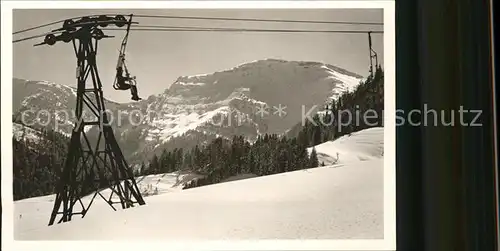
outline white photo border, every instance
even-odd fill
[[[1,110],[2,118],[1,135],[3,139],[1,143],[2,154],[1,158],[2,168],[2,245],[7,250],[67,250],[70,244],[72,250],[88,250],[93,248],[97,250],[117,249],[124,250],[134,250],[142,249],[161,250],[166,248],[170,250],[319,250],[396,250],[396,187],[395,134],[396,130],[395,117],[396,108],[395,103],[396,98],[395,87],[395,1],[387,1],[7,1],[1,1],[1,76],[2,80],[1,91]],[[130,242],[106,241],[102,242],[90,241],[82,241],[80,246],[78,241],[67,242],[47,241],[14,241],[12,174],[12,155],[12,124],[11,120],[12,108],[12,81],[13,75],[12,56],[12,19],[13,9],[80,9],[82,8],[91,9],[95,8],[104,9],[149,9],[154,8],[199,9],[203,8],[210,9],[238,9],[242,8],[255,9],[314,9],[318,8],[353,9],[383,9],[384,15],[384,74],[385,78],[384,89],[384,117],[384,239],[376,240],[293,240],[221,241],[183,242],[158,242],[146,241]]]

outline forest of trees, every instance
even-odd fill
[[[21,136],[20,139],[13,138],[13,185],[14,201],[25,198],[46,195],[54,193],[59,173],[63,166],[66,155],[69,138],[51,130],[47,130],[42,128],[38,128],[39,135],[35,138]],[[29,130],[29,127],[22,130]]]
[[[326,108],[327,112],[315,115],[312,122],[307,121],[304,125],[300,124],[285,135],[268,134],[259,136],[255,142],[250,143],[242,136],[235,136],[231,139],[217,138],[204,145],[197,145],[191,149],[177,148],[169,151],[165,149],[161,154],[155,155],[148,161],[142,164],[140,168],[133,173],[137,176],[172,172],[180,170],[188,170],[195,171],[203,177],[195,180],[185,185],[185,189],[218,183],[230,177],[241,174],[252,174],[260,176],[305,169],[320,166],[315,149],[309,155],[307,148],[368,128],[383,126],[384,90],[384,76],[383,69],[378,65],[374,75],[370,76],[352,92],[343,93],[336,101],[332,101]],[[42,129],[43,139],[37,142],[33,142],[26,139],[13,139],[14,153],[14,200],[49,194],[54,192],[57,175],[62,166],[67,150],[68,138],[52,131]],[[368,110],[373,111],[369,120],[360,119],[356,120],[356,116],[362,116]],[[352,120],[348,123],[349,116],[346,111],[350,111]],[[344,115],[339,118],[339,113]]]

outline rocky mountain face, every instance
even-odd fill
[[[105,105],[110,114],[117,138],[124,154],[128,157],[130,162],[138,162],[154,153],[165,149],[184,148],[207,142],[218,136],[229,138],[235,135],[244,135],[250,142],[260,134],[271,133],[284,133],[302,120],[309,111],[311,115],[327,101],[345,91],[351,90],[362,80],[361,76],[331,65],[315,62],[288,61],[271,59],[266,59],[240,65],[231,69],[211,74],[179,77],[169,88],[140,102],[128,103],[117,103],[106,100]],[[69,136],[75,121],[74,110],[76,102],[76,89],[60,84],[51,83],[44,81],[32,81],[13,79],[13,116],[18,121],[22,120],[26,124],[51,127]],[[91,138],[96,136],[99,129],[95,126],[87,131]],[[84,113],[86,120],[93,118],[92,112],[87,109]]]

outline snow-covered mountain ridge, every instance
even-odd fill
[[[218,136],[229,138],[235,135],[243,135],[250,141],[260,134],[267,133],[284,133],[303,119],[303,110],[308,111],[317,105],[319,109],[328,100],[336,97],[342,92],[353,89],[362,80],[362,76],[347,71],[336,66],[315,62],[289,61],[273,59],[265,59],[243,64],[224,71],[193,76],[181,76],[167,89],[140,102],[121,104],[106,100],[106,108],[114,112],[120,111],[121,120],[115,119],[115,132],[126,155],[134,159],[142,159],[155,151],[176,147],[190,147],[196,144],[206,142]],[[76,89],[59,84],[55,84],[44,81],[39,82],[14,79],[13,96],[14,114],[29,110],[38,111],[43,109],[51,112],[66,111],[72,116],[76,101]],[[69,134],[75,122],[57,115],[53,118],[49,126],[54,127],[57,122],[58,131]],[[38,119],[33,115],[27,119],[31,122]],[[139,82],[139,89],[147,84]],[[91,115],[90,110],[84,114]]]

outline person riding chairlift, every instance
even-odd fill
[[[132,100],[137,101],[141,100],[142,99],[138,97],[138,93],[137,88],[135,82],[135,77],[130,77],[127,73],[127,77],[123,75],[123,70],[122,66],[118,66],[120,67],[117,67],[117,72],[116,76],[117,80],[117,88],[120,90],[126,90],[131,89]]]

